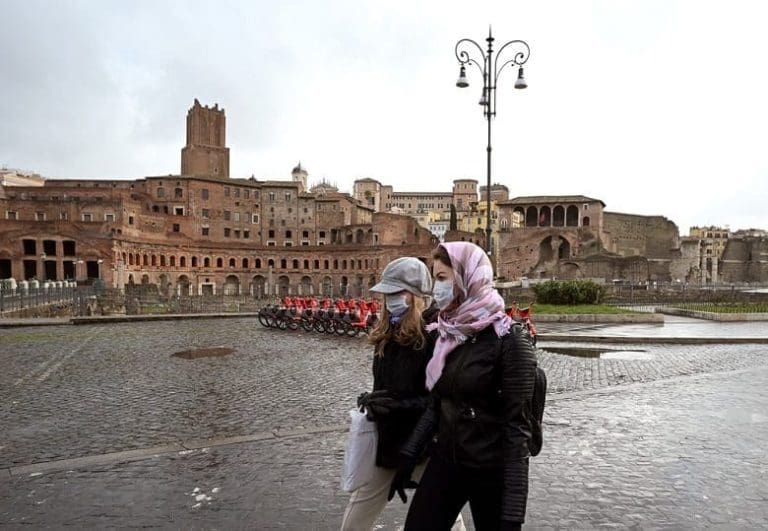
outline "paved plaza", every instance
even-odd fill
[[[211,529],[337,529],[348,495],[338,488],[347,413],[359,393],[371,386],[371,352],[364,340],[264,329],[252,318],[0,329],[0,527],[149,527]],[[768,527],[768,344],[716,345],[625,344],[617,345],[583,342],[541,344],[540,361],[550,379],[543,454],[533,459],[527,529],[622,527],[674,529],[751,529]],[[171,355],[193,347],[233,347],[232,355],[187,360]],[[379,523],[381,529],[397,529],[403,522],[406,507],[399,502],[389,505]],[[716,324],[703,333],[726,336],[729,324]],[[542,332],[568,333],[567,325],[541,325]]]

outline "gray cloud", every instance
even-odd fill
[[[494,180],[509,185],[512,195],[582,193],[603,199],[611,210],[670,216],[686,232],[688,224],[756,225],[761,215],[748,199],[764,180],[763,151],[767,142],[768,74],[759,68],[768,38],[761,25],[768,9],[759,4],[735,4],[724,11],[719,4],[687,1],[626,4],[560,1],[519,5],[486,1],[468,10],[465,2],[393,0],[375,3],[350,0],[287,0],[276,2],[131,1],[70,0],[66,2],[5,0],[0,8],[5,23],[0,40],[0,163],[61,177],[127,178],[178,172],[186,112],[194,99],[226,108],[233,175],[284,178],[299,159],[309,168],[311,178],[326,177],[349,189],[354,178],[371,175],[400,189],[449,189],[451,178],[470,177],[485,181],[485,122],[476,103],[481,82],[474,76],[468,90],[453,87],[457,70],[452,48],[459,37],[470,36],[482,42],[491,22],[499,43],[512,38],[526,38],[532,46],[527,92],[511,90],[514,72],[507,72],[499,85],[499,113],[494,122]],[[720,184],[725,181],[732,191],[726,206]]]

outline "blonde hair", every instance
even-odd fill
[[[382,311],[378,322],[370,334],[369,342],[375,346],[375,354],[383,357],[385,345],[392,340],[401,345],[408,346],[416,350],[422,349],[426,344],[422,314],[426,305],[422,297],[413,294],[412,304],[399,322],[399,327],[393,327],[390,323],[390,314],[386,307],[386,304],[382,305]]]

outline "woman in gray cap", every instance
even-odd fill
[[[431,293],[431,277],[429,269],[421,260],[413,257],[403,257],[392,261],[385,268],[380,282],[369,291],[385,295],[385,302],[380,319],[369,340],[374,346],[373,375],[373,391],[359,396],[358,403],[376,423],[378,438],[376,453],[376,470],[370,482],[352,493],[342,521],[341,530],[357,530],[372,529],[374,522],[386,505],[389,488],[399,462],[398,452],[427,406],[428,392],[425,383],[425,371],[432,354],[433,341],[425,331],[425,320],[430,321],[430,314],[436,314],[437,309],[427,310],[427,298]],[[418,477],[424,466],[419,466],[413,477]],[[401,489],[400,496],[406,501],[405,491]]]

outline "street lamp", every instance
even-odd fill
[[[469,87],[469,83],[466,76],[466,66],[471,63],[478,68],[483,77],[483,86],[479,103],[483,108],[483,112],[487,122],[487,172],[486,203],[487,207],[486,230],[486,251],[490,256],[492,252],[491,245],[491,156],[492,151],[491,140],[491,120],[496,114],[496,91],[499,75],[506,66],[518,66],[518,76],[514,85],[515,90],[527,88],[522,65],[526,63],[530,54],[530,49],[527,43],[521,40],[512,40],[501,46],[494,57],[493,43],[494,39],[489,26],[489,34],[486,40],[488,49],[484,50],[476,41],[466,38],[459,40],[455,47],[455,54],[460,66],[459,76],[456,83],[456,87],[463,88]],[[499,64],[499,58],[508,46],[510,53],[514,50],[512,57]],[[477,59],[473,58],[475,47],[479,55]]]

